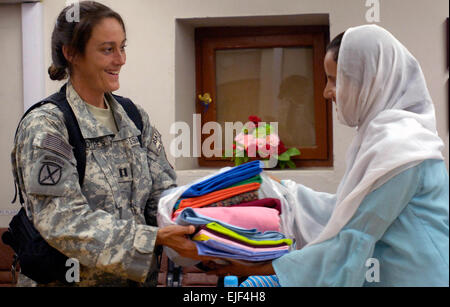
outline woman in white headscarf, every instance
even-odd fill
[[[402,44],[383,28],[373,25],[367,25],[349,29],[334,39],[328,48],[324,63],[328,81],[324,96],[335,102],[339,119],[342,124],[357,128],[357,133],[347,153],[347,168],[336,194],[320,193],[289,180],[282,180],[283,186],[295,197],[300,205],[293,208],[295,233],[298,249],[270,263],[257,266],[248,266],[232,261],[232,265],[216,269],[215,274],[229,273],[242,276],[275,274],[281,286],[449,286],[449,179],[442,155],[443,143],[436,133],[434,107],[419,63]]]

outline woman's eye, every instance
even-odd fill
[[[125,48],[128,46],[126,45],[125,45],[121,47],[121,51],[125,51]]]
[[[105,51],[103,52],[107,53],[111,53],[113,50],[113,48],[107,48],[103,50]]]

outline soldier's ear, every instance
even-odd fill
[[[75,51],[70,47],[66,45],[63,45],[62,50],[64,56],[67,62],[73,65],[76,60],[77,57]]]

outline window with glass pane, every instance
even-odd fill
[[[278,132],[285,145],[289,147],[296,147],[315,146],[314,101],[314,78],[312,61],[313,59],[312,48],[307,47],[299,48],[275,48],[220,50],[216,51],[216,97],[217,121],[220,123],[240,121],[246,123],[248,116],[256,114],[267,122],[279,122]]]
[[[247,122],[250,115],[256,115],[266,122],[278,122],[278,132],[286,147],[298,147],[302,154],[295,159],[297,166],[330,166],[332,162],[331,110],[322,95],[325,84],[325,75],[323,69],[323,60],[327,34],[326,28],[320,27],[273,27],[269,28],[242,28],[238,29],[228,28],[210,28],[196,30],[197,64],[197,94],[209,93],[214,100],[206,110],[201,104],[197,104],[197,112],[202,114],[202,122],[215,121],[224,126],[224,122]],[[224,160],[219,157],[202,157],[199,165],[223,165]],[[222,128],[222,148],[225,148],[225,132]]]

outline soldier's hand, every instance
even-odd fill
[[[159,229],[157,234],[156,245],[164,245],[169,247],[176,251],[180,256],[194,259],[203,260],[210,259],[210,257],[203,257],[198,255],[197,249],[195,243],[187,237],[195,232],[195,227],[191,225],[189,226],[171,225]]]

